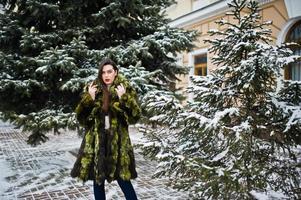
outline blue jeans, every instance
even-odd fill
[[[134,189],[130,181],[126,181],[119,179],[117,181],[125,196],[126,200],[137,200],[137,197]],[[95,200],[104,200],[106,199],[105,192],[105,182],[104,182],[100,185],[96,184],[95,180],[94,183],[94,192]]]

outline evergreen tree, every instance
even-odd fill
[[[131,66],[138,67],[130,72],[142,70],[148,80],[135,79],[137,88],[143,95],[149,88],[166,89],[176,81],[176,74],[186,73],[186,69],[176,64],[176,60],[172,57],[176,52],[186,50],[192,47],[192,43],[197,33],[169,27],[163,9],[171,5],[172,0],[152,0],[148,1],[140,0],[105,0],[101,1],[91,0],[69,0],[65,1],[51,0],[1,0],[0,4],[3,10],[0,14],[0,108],[2,119],[11,121],[18,126],[32,133],[27,141],[31,144],[36,144],[47,139],[46,133],[53,129],[56,134],[63,128],[73,129],[78,127],[73,111],[75,106],[79,100],[79,95],[84,85],[93,80],[97,76],[98,64],[102,58],[109,57],[115,61],[121,69]],[[145,81],[154,87],[143,86]],[[127,75],[132,79],[134,75]]]
[[[145,155],[149,156],[159,162],[155,176],[167,176],[172,184],[176,189],[189,191],[192,199],[256,199],[263,195],[270,198],[274,197],[283,198],[300,198],[300,154],[301,114],[301,103],[300,99],[301,83],[287,81],[277,93],[276,81],[281,75],[279,70],[289,63],[298,59],[285,45],[277,47],[270,44],[270,30],[265,28],[272,22],[261,22],[257,1],[233,0],[228,5],[232,10],[226,14],[235,20],[234,24],[223,20],[217,22],[223,29],[210,31],[211,35],[217,37],[208,41],[212,45],[210,51],[215,54],[212,61],[219,67],[206,77],[195,76],[191,78],[193,84],[187,90],[194,98],[183,108],[176,99],[169,96],[152,95],[152,105],[146,108],[152,113],[157,113],[150,120],[159,125],[151,128],[146,125],[143,129],[148,142],[142,145]]]

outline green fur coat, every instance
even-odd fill
[[[80,125],[84,126],[86,131],[78,153],[77,159],[71,172],[71,177],[77,177],[85,182],[88,180],[95,180],[98,184],[105,180],[109,182],[117,179],[128,180],[138,177],[135,167],[135,163],[134,154],[129,135],[128,126],[130,124],[136,123],[140,117],[141,110],[137,102],[137,96],[135,91],[126,79],[119,75],[117,75],[113,83],[109,89],[111,99],[108,113],[110,118],[110,129],[106,130],[104,129],[105,123],[105,115],[102,110],[102,102],[103,96],[100,84],[98,79],[98,90],[94,101],[86,90],[83,94],[80,102],[76,108],[75,112]],[[114,88],[122,83],[126,90],[126,92],[119,100],[119,98]]]

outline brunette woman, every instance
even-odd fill
[[[127,200],[133,200],[138,199],[130,180],[137,177],[133,148],[130,139],[128,129],[129,124],[133,124],[137,122],[140,116],[141,111],[137,101],[137,96],[135,91],[126,79],[118,73],[118,69],[115,63],[109,59],[104,59],[100,64],[99,69],[98,78],[87,86],[75,111],[80,125],[84,126],[86,131],[78,154],[77,159],[71,172],[71,177],[77,177],[84,181],[91,180],[94,182],[94,194],[96,200],[100,200],[105,199],[105,181],[110,182],[116,180],[121,188]]]

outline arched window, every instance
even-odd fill
[[[285,69],[284,74],[284,78],[287,80],[296,80],[301,81],[301,61],[300,61],[289,64]],[[293,26],[289,31],[286,38],[286,42],[294,42],[299,44],[300,45],[301,45],[301,20],[294,25]],[[301,46],[298,46],[294,45],[292,48],[292,52],[293,51],[295,55],[297,55],[301,56]]]

